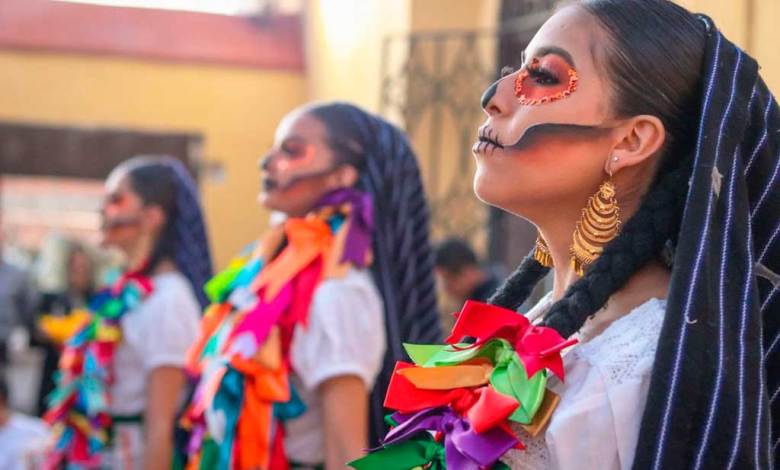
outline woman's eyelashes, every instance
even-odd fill
[[[534,58],[524,67],[520,70],[515,79],[515,85],[514,89],[515,95],[522,105],[536,105],[550,103],[567,97],[576,90],[578,79],[576,71],[560,57],[551,55],[542,59]]]
[[[303,158],[306,154],[307,146],[305,143],[298,141],[284,141],[280,147],[280,149],[288,158],[295,159]]]
[[[549,86],[558,85],[560,82],[559,78],[551,71],[539,65],[535,66],[529,66],[528,68],[529,76],[534,80],[536,84],[543,86]]]

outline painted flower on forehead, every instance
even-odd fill
[[[577,89],[578,77],[576,70],[564,59],[557,55],[551,54],[541,59],[537,58],[532,59],[530,64],[519,72],[515,80],[515,95],[522,105],[539,105],[554,102],[570,96]]]

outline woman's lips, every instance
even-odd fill
[[[280,184],[276,181],[270,178],[263,178],[262,181],[262,186],[264,191],[272,191],[280,186]]]
[[[475,155],[478,154],[484,155],[491,154],[491,155],[498,149],[503,149],[504,147],[500,142],[496,133],[491,128],[483,126],[478,130],[478,140],[473,144],[472,151]]]

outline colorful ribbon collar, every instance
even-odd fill
[[[284,468],[284,456],[281,438],[281,419],[299,416],[305,409],[288,380],[290,343],[294,329],[299,325],[305,328],[314,291],[323,279],[344,276],[351,267],[363,268],[370,264],[373,227],[372,201],[369,194],[346,188],[326,195],[306,217],[287,219],[281,227],[271,230],[252,250],[248,250],[208,283],[205,289],[213,303],[204,316],[200,337],[189,353],[188,370],[197,384],[193,399],[185,412],[181,425],[189,434],[189,442],[183,452],[188,469],[224,469]]]
[[[564,379],[561,351],[574,344],[577,340],[566,340],[550,328],[531,325],[525,317],[509,310],[478,302],[468,301],[459,314],[451,335],[447,339],[448,345],[404,345],[414,364],[399,362],[393,374],[384,406],[397,411],[390,420],[395,426],[388,434],[379,449],[349,465],[359,470],[407,470],[418,467],[464,469],[506,468],[499,460],[508,450],[525,448],[510,431],[509,422],[518,422],[536,433],[550,417],[550,410],[539,410],[557,403],[546,389],[547,370]],[[475,340],[470,343],[463,343],[466,336]]]
[[[139,306],[153,291],[152,281],[140,271],[124,273],[112,286],[99,292],[90,301],[87,314],[73,336],[68,339],[60,359],[56,389],[48,396],[49,408],[43,418],[51,424],[54,437],[54,447],[46,462],[46,468],[93,468],[100,466],[100,454],[108,443],[111,418],[108,409],[110,401],[108,390],[113,380],[113,361],[116,348],[122,338],[120,320],[125,314]]]

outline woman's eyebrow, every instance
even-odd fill
[[[534,56],[541,57],[551,54],[557,55],[567,62],[572,68],[576,68],[575,67],[574,61],[572,56],[569,52],[562,48],[555,46],[544,46],[539,48],[535,51]],[[523,51],[523,62],[525,62],[525,51]]]

